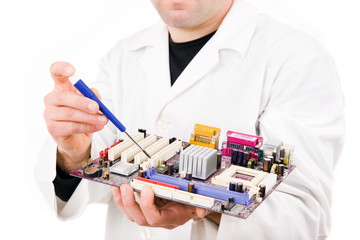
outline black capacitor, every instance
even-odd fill
[[[222,154],[221,151],[218,151],[217,154],[217,169],[219,169],[221,165]]]
[[[102,166],[103,164],[103,159],[99,159],[99,166]]]
[[[168,175],[172,176],[174,172],[174,165],[171,163],[169,163],[168,165],[167,163]]]
[[[142,170],[139,170],[138,173],[138,177],[143,177],[143,174],[146,173]]]
[[[277,151],[275,150],[274,149],[272,153],[273,161],[275,161],[276,161],[277,157]],[[273,162],[273,163],[274,163],[275,162]]]
[[[104,161],[104,168],[107,168],[108,164],[107,161]]]
[[[277,167],[277,172],[278,176],[281,176],[279,177],[284,176],[284,164],[279,164]]]
[[[231,164],[236,165],[237,161],[237,157],[238,151],[236,150],[232,150],[231,160]]]
[[[267,156],[266,158],[270,159],[271,161],[271,165],[270,165],[271,167],[274,163],[274,157],[272,156]]]
[[[229,185],[229,190],[231,191],[235,191],[235,183],[234,182],[230,182]]]
[[[191,181],[188,185],[188,192],[193,193],[195,192],[195,184],[192,182]]]
[[[263,171],[266,172],[270,172],[271,166],[271,160],[269,158],[265,158],[265,160],[263,162]]]
[[[280,158],[284,158],[285,154],[285,149],[281,149],[280,152]]]
[[[109,160],[109,165],[110,167],[113,166],[113,161],[111,160]]]
[[[241,163],[243,155],[243,151],[239,151],[237,157],[237,161],[236,165],[241,166]]]
[[[192,173],[191,172],[187,172],[186,175],[185,179],[191,181],[192,179]]]
[[[284,162],[284,158],[279,158],[279,159],[278,163],[282,163],[281,164]]]
[[[259,197],[264,198],[265,197],[266,189],[266,185],[262,184],[260,184],[259,187],[260,188],[259,191]]]
[[[247,152],[243,152],[242,160],[241,165],[241,166],[246,167],[247,165],[248,160],[249,156],[249,153]]]
[[[243,183],[242,182],[238,182],[236,185],[236,192],[238,192],[242,193],[243,189]]]

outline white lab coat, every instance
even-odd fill
[[[244,1],[235,0],[231,9],[216,33],[190,63],[171,88],[168,57],[168,31],[162,22],[118,43],[102,60],[98,80],[95,85],[99,90],[105,104],[111,108],[132,134],[139,128],[146,128],[149,132],[160,136],[177,137],[187,142],[195,122],[221,128],[223,141],[227,130],[261,135],[266,139],[279,139],[296,146],[295,157],[296,169],[258,209],[246,220],[223,215],[219,227],[207,220],[192,221],[173,230],[169,230],[140,227],[130,221],[117,209],[108,186],[82,180],[67,204],[55,197],[52,181],[55,176],[56,144],[50,139],[46,142],[39,159],[36,176],[41,190],[60,218],[66,219],[79,216],[90,202],[103,202],[108,204],[105,239],[191,239],[257,239],[323,239],[329,234],[331,193],[333,170],[343,146],[343,99],[333,62],[327,53],[310,38],[259,13]],[[98,151],[110,145],[120,136],[111,123],[104,130],[94,135],[92,145],[92,156],[97,157]]]

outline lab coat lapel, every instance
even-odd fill
[[[160,108],[158,118],[166,106],[173,100],[182,93],[191,87],[199,81],[208,73],[214,68],[218,61],[218,50],[211,45],[211,39],[199,52],[192,60],[180,75],[174,84],[170,89],[165,95]]]
[[[147,86],[151,86],[146,90],[152,97],[147,99],[149,108],[147,110],[148,116],[153,123],[156,119],[160,109],[163,102],[164,95],[166,95],[171,87],[169,65],[168,35],[167,27],[163,24],[158,24],[155,28],[150,31],[148,35],[149,39],[151,39],[146,47],[144,54],[140,60],[140,64],[143,69],[148,77],[146,80],[152,82]]]

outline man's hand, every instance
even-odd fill
[[[44,99],[45,106],[44,117],[49,132],[58,145],[58,149],[57,164],[67,173],[74,171],[81,166],[81,162],[85,160],[89,157],[91,140],[92,133],[101,130],[108,121],[106,117],[99,113],[99,107],[96,102],[83,96],[71,83],[68,78],[75,73],[75,69],[71,64],[63,62],[56,62],[50,66],[51,75],[55,84],[53,91],[46,95]],[[98,98],[100,98],[97,89],[92,89]]]
[[[160,227],[168,229],[173,229],[184,224],[191,219],[202,218],[206,215],[207,211],[203,209],[170,201],[158,198],[155,198],[152,189],[146,186],[142,190],[140,196],[140,205],[136,202],[132,187],[127,184],[122,184],[119,188],[113,187],[112,190],[114,200],[118,207],[127,217],[131,221],[135,222],[141,226]]]

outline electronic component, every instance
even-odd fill
[[[281,150],[285,151],[284,152],[284,157],[283,164],[287,167],[292,164],[292,160],[294,151],[294,146],[292,145],[286,144],[281,147]]]
[[[249,154],[250,155],[246,157],[251,157],[257,159],[258,159],[260,150],[260,146],[261,147],[263,142],[263,138],[261,137],[245,134],[231,131],[227,131],[227,139],[224,143],[223,141],[222,150],[222,154],[226,156],[231,156],[233,150],[238,150],[242,151],[247,154]],[[246,161],[243,157],[242,159],[242,163],[239,165],[243,166],[246,166],[248,159]]]
[[[126,139],[128,140],[125,140],[119,144],[113,147],[108,150],[108,159],[111,160],[115,160],[121,156],[121,153],[130,147],[136,144],[130,139]],[[132,136],[132,138],[136,141],[141,141],[143,138],[144,140],[144,134],[139,132],[138,133]]]
[[[90,158],[84,161],[83,161],[81,166],[83,169],[91,165],[92,163],[92,159],[90,156]]]
[[[174,173],[174,165],[171,163],[169,163],[168,165],[167,163],[168,175],[172,176]]]
[[[222,151],[183,142],[174,138],[170,142],[169,138],[147,135],[144,130],[132,136],[140,142],[146,142],[149,136],[152,142],[145,149],[151,154],[149,159],[142,151],[135,154],[131,151],[137,148],[128,140],[120,141],[101,151],[98,159],[94,159],[91,164],[74,171],[71,175],[76,176],[97,182],[118,187],[125,183],[130,183],[135,191],[141,191],[142,187],[149,186],[154,192],[154,196],[206,209],[211,211],[242,218],[247,218],[290,173],[296,167],[292,163],[294,147],[290,145],[282,145],[279,152],[272,149],[269,156],[264,155],[263,163],[259,164],[262,153],[261,147],[263,138],[255,136],[228,131],[227,141],[222,145],[226,147]],[[211,159],[211,172],[206,165],[208,155]],[[202,172],[206,172],[204,178],[195,177]],[[135,165],[129,162],[133,156]]]
[[[217,168],[217,150],[209,148],[199,146],[195,145],[191,145],[180,153],[180,163],[179,167],[180,171],[192,172],[192,177],[201,179],[206,180],[211,174],[215,172]]]
[[[92,178],[96,178],[101,176],[102,174],[102,169],[95,167],[88,167],[84,169],[83,172],[84,177]]]
[[[270,172],[271,166],[271,159],[267,158],[265,158],[265,160],[263,162],[263,171],[268,172]]]
[[[161,166],[160,166],[156,168],[156,172],[161,174],[165,174],[167,170],[167,167]]]
[[[135,172],[139,169],[139,167],[138,165],[125,162],[119,161],[121,162],[119,162],[115,164],[111,167],[110,168],[110,172],[112,173],[119,174],[124,176],[128,176]]]
[[[172,143],[158,152],[148,160],[148,161],[141,164],[142,169],[148,169],[149,166],[154,167],[156,167],[162,164],[172,157],[176,154],[182,151],[182,143],[180,140],[176,140],[176,141]]]
[[[220,134],[220,129],[218,128],[203,125],[199,124],[195,124],[193,132],[191,134],[190,140],[190,144],[192,144],[210,148],[217,149],[218,149],[219,138]]]
[[[152,157],[154,155],[164,148],[169,145],[169,139],[167,138],[162,138],[150,146],[145,149]],[[134,156],[134,163],[139,165],[145,161],[146,161],[149,159],[142,151]]]
[[[277,173],[279,177],[282,177],[284,174],[284,165],[282,164],[278,164],[277,169]]]
[[[138,146],[134,145],[133,146],[129,148],[122,152],[121,153],[121,161],[125,162],[129,162],[133,160],[135,155],[141,152],[146,156],[141,150]],[[154,135],[150,135],[144,139],[138,142],[138,143],[141,147],[146,149],[148,147],[156,142],[156,136]]]
[[[282,141],[274,140],[269,140],[264,144],[263,153],[265,157],[269,156],[273,156],[273,162],[271,163],[276,163],[279,161],[280,153],[280,149],[283,144]]]
[[[264,198],[265,197],[266,189],[266,185],[262,184],[260,184],[259,187],[259,196],[260,198]]]

